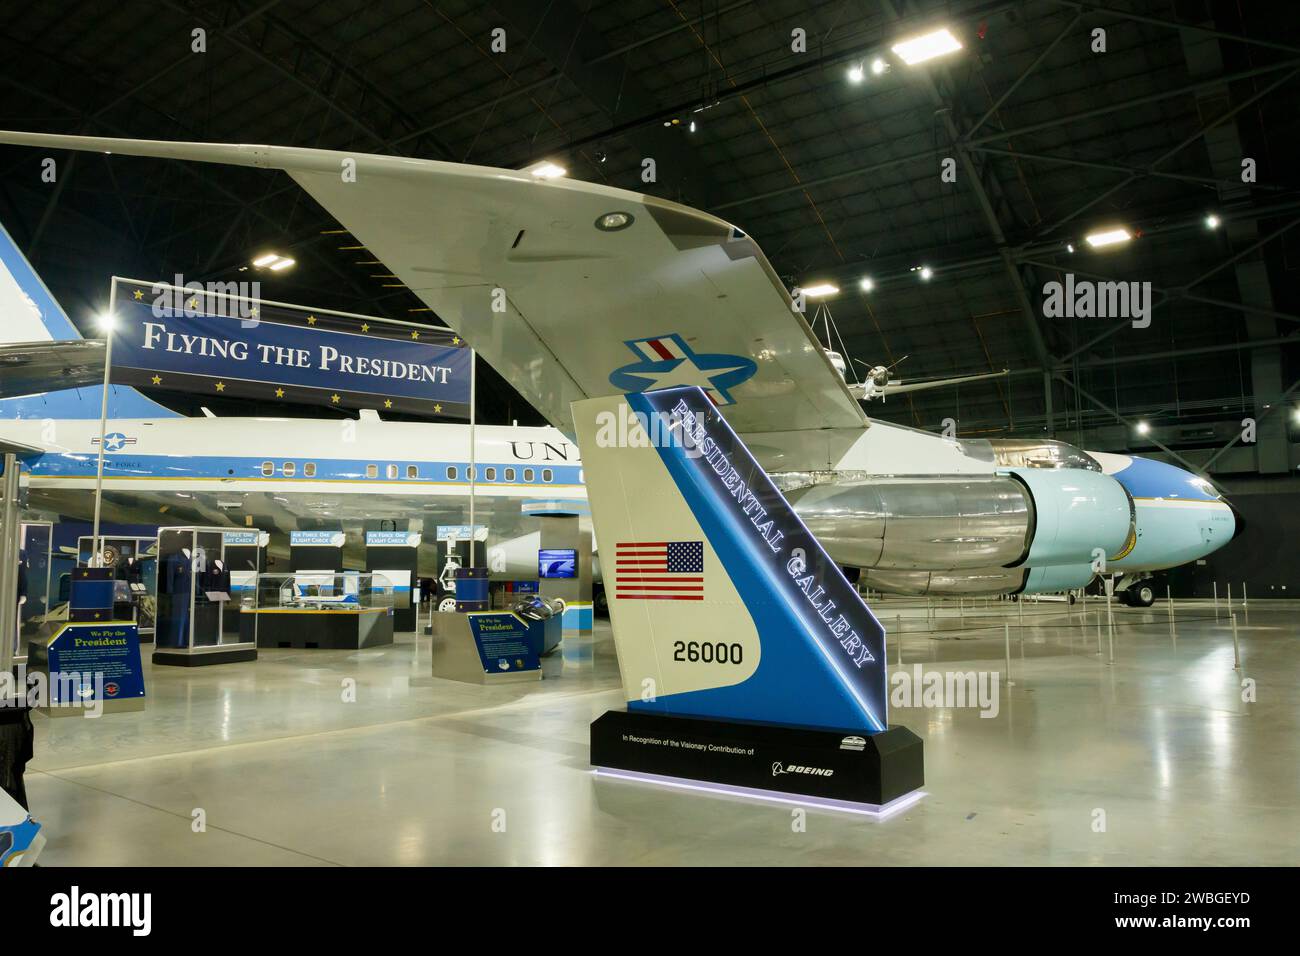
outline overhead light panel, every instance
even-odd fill
[[[543,161],[527,168],[529,174],[538,179],[553,179],[565,176],[567,171],[566,169],[554,163],[547,161]]]
[[[866,292],[871,292],[874,288],[874,280],[865,276],[860,279],[859,284],[861,291]]]
[[[1128,242],[1132,237],[1128,230],[1122,227],[1117,227],[1088,234],[1085,239],[1092,248],[1099,248]]]
[[[962,45],[946,27],[901,41],[890,48],[892,51],[910,66],[962,49]]]
[[[871,71],[873,74],[878,76],[883,74],[888,68],[887,62],[881,58],[875,58],[871,64]]]
[[[274,271],[280,271],[294,265],[297,260],[275,253],[266,253],[252,260],[252,266],[259,268],[268,268]]]
[[[807,298],[825,298],[838,294],[840,290],[838,286],[828,282],[823,282],[804,287],[800,290]]]
[[[1139,421],[1136,426],[1136,430],[1139,435],[1147,435],[1150,431],[1150,425],[1145,421]]]
[[[1218,216],[1214,214],[1208,214],[1204,220],[1205,226],[1209,229],[1213,230],[1218,228],[1221,222]]]
[[[924,281],[929,281],[932,277],[933,273],[931,268],[927,266],[922,266],[919,270],[920,278]]]
[[[865,73],[862,63],[853,64],[848,71],[848,79],[855,84],[860,83],[864,79]]]

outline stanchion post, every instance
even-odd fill
[[[902,635],[902,618],[900,613],[896,617],[897,649],[898,665],[901,669],[903,665],[901,633]]]
[[[1216,621],[1219,619],[1219,609],[1217,591],[1217,581],[1212,582],[1215,617]]]
[[[1112,596],[1111,591],[1113,586],[1107,589],[1106,613],[1107,617],[1108,640],[1109,646],[1109,657],[1108,664],[1114,664],[1114,649],[1113,645],[1114,631],[1112,608]]]
[[[1238,635],[1237,622],[1235,613],[1231,613],[1231,620],[1234,651],[1234,670],[1240,672],[1241,668],[1241,664]]]
[[[1168,615],[1169,629],[1172,644],[1176,648],[1176,635],[1175,624],[1174,607],[1171,594],[1171,589],[1167,584],[1166,591],[1166,595]]]
[[[1010,652],[1009,629],[1009,623],[1004,623],[1004,641],[1005,663],[1005,674],[1004,683],[1008,686],[1014,686],[1014,682],[1011,678],[1011,663]]]

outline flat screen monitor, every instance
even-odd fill
[[[538,554],[539,566],[539,578],[575,578],[577,574],[577,553],[575,549],[541,549]]]

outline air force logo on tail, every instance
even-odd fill
[[[755,362],[746,357],[722,353],[695,353],[679,334],[673,334],[626,341],[627,345],[641,360],[622,367],[609,374],[610,383],[625,392],[634,393],[676,386],[700,386],[717,405],[734,403],[729,391],[753,376],[757,370]]]

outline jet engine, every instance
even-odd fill
[[[839,564],[875,570],[914,571],[994,570],[1063,565],[1089,565],[1099,549],[1106,558],[1121,552],[1133,536],[1133,505],[1122,485],[1105,474],[1079,469],[1016,468],[995,475],[887,477],[817,484],[786,492],[803,521]],[[1008,590],[1020,586],[1024,575],[1005,578]]]

